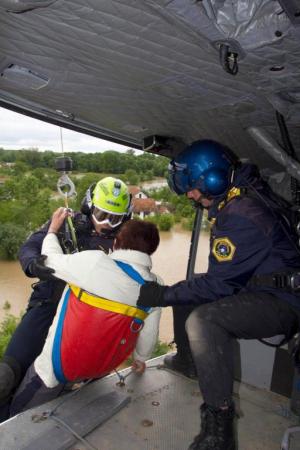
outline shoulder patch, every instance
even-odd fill
[[[223,238],[218,238],[213,241],[212,248],[212,252],[216,259],[220,262],[227,261],[231,261],[233,258],[236,248],[229,238],[225,237]]]

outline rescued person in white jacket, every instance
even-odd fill
[[[68,283],[63,293],[52,325],[49,331],[43,350],[28,370],[11,403],[10,416],[50,400],[58,396],[66,383],[104,376],[116,368],[134,351],[132,369],[141,375],[145,369],[145,361],[150,357],[157,340],[160,316],[161,312],[160,308],[141,309],[136,306],[140,285],[147,281],[157,280],[156,276],[151,272],[152,264],[150,255],[157,249],[159,242],[159,234],[156,226],[149,222],[130,220],[122,226],[115,239],[112,253],[108,255],[99,250],[90,250],[67,255],[63,253],[56,235],[68,213],[65,208],[59,208],[53,215],[49,230],[43,242],[42,254],[47,256],[46,265],[55,270],[55,276]]]

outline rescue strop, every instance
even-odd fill
[[[151,308],[139,308],[96,296],[75,286],[70,285],[64,296],[63,302],[56,328],[52,350],[52,363],[55,376],[59,382],[64,383],[86,378],[96,378],[110,372],[124,361],[134,349],[139,332],[142,328],[144,320]],[[139,284],[145,284],[144,280],[139,273],[128,264],[120,261],[115,261],[119,268]],[[105,346],[102,344],[105,338]]]

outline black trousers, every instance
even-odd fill
[[[180,357],[184,359],[186,354],[186,353],[190,353],[190,348],[188,336],[186,332],[185,325],[188,318],[191,312],[195,310],[195,306],[177,306],[172,308],[173,310],[173,318],[174,340],[177,348],[177,352]]]
[[[52,400],[56,398],[60,394],[64,387],[63,383],[48,389],[36,372],[34,368],[34,364],[32,364],[28,370],[19,387],[14,396],[10,406],[10,418],[17,414],[30,408],[35,407]]]
[[[18,362],[21,372],[21,377],[22,379],[27,370],[41,352],[50,327],[53,321],[56,311],[58,303],[45,302],[38,306],[34,306],[28,309],[15,331],[8,345],[4,356],[12,358]]]
[[[234,356],[233,343],[236,338],[251,339],[257,339],[270,337],[281,334],[291,337],[299,329],[299,313],[287,303],[270,294],[262,293],[246,293],[225,298],[212,303],[204,304],[196,308],[190,315],[186,323],[186,328],[195,365],[196,365],[200,388],[205,402],[209,405],[218,408],[226,403],[231,403],[232,398],[234,375]]]
[[[34,306],[29,308],[16,329],[6,349],[4,356],[8,358],[13,359],[19,368],[20,382],[28,369],[42,350],[50,327],[56,312],[57,307],[57,303],[45,302],[38,306]],[[9,410],[11,398],[0,399],[0,423],[9,417]]]

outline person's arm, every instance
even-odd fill
[[[234,212],[222,217],[222,221],[216,229],[212,241],[208,271],[201,276],[196,276],[189,280],[180,281],[172,286],[160,286],[154,282],[147,283],[141,287],[139,299],[137,304],[143,306],[164,306],[201,304],[205,298],[206,302],[237,294],[241,288],[245,286],[252,276],[257,268],[267,257],[271,249],[271,240],[268,234],[272,228],[272,224],[266,225],[266,218],[263,211],[259,209],[251,210],[249,214],[240,214],[237,207]],[[216,243],[225,238],[231,242],[228,248],[223,247],[223,251],[229,252],[228,257],[217,259],[216,254]],[[217,251],[222,252],[222,248]]]
[[[41,255],[41,251],[43,240],[47,233],[50,222],[48,223],[38,230],[29,236],[28,238],[20,248],[18,256],[22,268],[25,274],[30,277],[33,277],[29,269],[29,266],[33,259],[38,257]]]
[[[152,354],[156,344],[158,338],[160,315],[161,317],[161,308],[154,308],[144,322],[144,326],[140,333],[133,355],[133,359],[139,361],[144,362],[150,358]]]
[[[199,277],[194,277],[190,280],[182,281],[166,289],[164,293],[164,301],[166,305],[187,304],[201,304],[204,298],[209,301],[213,301],[228,296],[237,294],[247,283],[253,275],[258,266],[266,259],[271,249],[271,239],[264,233],[264,229],[252,221],[251,217],[242,216],[233,214],[227,217],[226,223],[222,224],[218,229],[212,240],[212,244],[209,259],[208,272]],[[217,251],[222,252],[222,242],[225,242],[224,251],[229,253],[228,257],[222,257],[218,260],[216,256]]]
[[[53,270],[49,268],[44,265],[44,259],[41,255],[41,251],[43,240],[47,233],[50,221],[48,223],[32,234],[30,236],[21,247],[18,255],[21,266],[26,276],[38,278],[42,280],[46,280],[53,279]]]
[[[95,265],[99,264],[99,259],[108,258],[108,257],[104,252],[92,250],[89,250],[78,253],[70,254],[64,254],[56,234],[68,214],[65,208],[60,208],[54,212],[48,232],[43,242],[42,249],[42,254],[47,257],[45,261],[46,266],[55,270],[55,276],[67,282],[88,290],[90,287],[90,274]]]
[[[96,251],[92,250],[73,254],[63,254],[63,253],[56,235],[51,233],[45,237],[42,248],[42,252],[46,257],[45,262],[46,266],[54,270],[56,277],[65,281],[68,283],[88,289],[87,280],[91,267],[93,267],[97,258]]]

